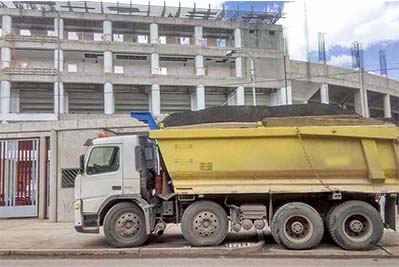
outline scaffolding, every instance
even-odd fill
[[[33,10],[38,10],[44,12],[82,12],[87,13],[110,14],[136,16],[146,16],[165,17],[208,20],[235,21],[239,22],[254,23],[275,24],[282,17],[281,9],[274,11],[267,10],[263,11],[245,10],[240,10],[238,6],[236,10],[227,10],[224,5],[221,9],[213,9],[209,4],[209,8],[197,8],[195,3],[193,7],[182,7],[180,2],[178,6],[166,6],[165,1],[163,6],[158,6],[149,4],[147,5],[133,4],[132,0],[128,4],[118,2],[114,3],[82,1],[21,1],[0,1],[0,8],[11,8]]]

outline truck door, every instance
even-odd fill
[[[86,163],[85,171],[82,177],[82,191],[81,193],[83,201],[83,213],[96,213],[99,207],[104,200],[111,195],[115,195],[122,194],[122,169],[120,165],[120,160],[122,157],[122,152],[121,145],[117,144],[109,144],[105,145],[94,146],[89,153]]]

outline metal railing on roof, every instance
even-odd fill
[[[226,10],[224,5],[222,9],[206,8],[197,8],[195,3],[193,7],[182,7],[179,2],[179,6],[167,6],[145,5],[135,4],[131,1],[128,3],[113,3],[101,2],[79,1],[9,1],[0,1],[0,8],[14,8],[30,10],[38,10],[46,12],[80,12],[106,14],[112,14],[136,16],[145,16],[166,17],[211,20],[231,21],[255,23],[275,24],[282,16],[281,9],[275,10],[256,11],[252,10],[240,10],[238,6],[236,10]]]

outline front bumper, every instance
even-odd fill
[[[84,217],[83,210],[82,201],[79,199],[74,202],[74,226],[76,231],[80,233],[89,233],[98,234],[99,232],[99,227],[98,220],[93,220],[93,216],[90,216],[92,220],[85,220],[86,215]]]

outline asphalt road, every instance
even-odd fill
[[[0,266],[15,267],[72,267],[151,267],[157,266],[168,267],[188,266],[193,267],[222,267],[226,266],[233,267],[278,267],[282,266],[293,267],[334,267],[367,267],[376,266],[380,267],[385,266],[399,266],[399,259],[395,258],[389,259],[298,259],[294,258],[282,259],[260,258],[167,258],[163,259],[159,258],[157,259],[1,259]]]

